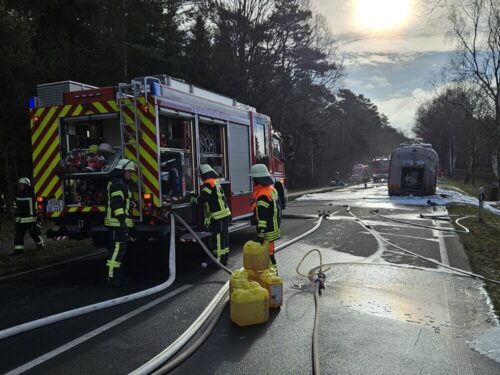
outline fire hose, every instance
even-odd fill
[[[63,312],[35,320],[12,327],[0,331],[0,340],[52,324],[65,320],[122,304],[146,297],[159,292],[163,291],[172,285],[175,280],[176,275],[175,260],[175,221],[172,216],[170,231],[169,272],[169,278],[164,282],[154,287],[142,291],[116,298],[90,305]]]
[[[225,307],[229,300],[227,296],[223,298],[229,290],[229,280],[220,290],[207,307],[199,316],[195,321],[180,337],[164,350],[152,359],[131,373],[132,375],[159,374],[164,374],[169,372],[188,358],[197,350],[210,335],[219,319]],[[213,318],[206,330],[190,348],[171,361],[170,360],[196,333],[213,313],[218,305],[220,309]],[[275,253],[299,241],[317,230],[321,225],[324,215],[320,215],[318,221],[314,227],[302,234],[276,247]],[[183,219],[174,214],[179,221],[191,234],[202,247],[207,254],[211,255],[211,253],[197,234],[187,225]],[[221,262],[215,262],[222,268]],[[224,301],[220,307],[219,304]]]

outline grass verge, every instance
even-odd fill
[[[2,225],[0,229],[0,276],[5,276],[56,263],[65,260],[88,254],[96,250],[91,240],[82,240],[78,241],[74,240],[57,241],[49,240],[46,241],[46,246],[42,251],[37,251],[28,234],[25,237],[25,249],[23,253],[19,254],[12,254],[14,229],[14,225],[13,220],[2,220]]]
[[[464,225],[469,228],[470,232],[469,234],[460,233],[460,240],[468,257],[473,272],[487,278],[500,281],[500,216],[494,214],[487,211],[484,212],[484,222],[480,223],[477,217],[478,208],[468,205],[455,204],[448,206],[449,213],[455,218],[472,215],[473,217],[459,221]],[[497,316],[500,316],[500,285],[485,281],[485,287],[493,303]]]

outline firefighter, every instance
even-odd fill
[[[229,235],[228,230],[231,217],[231,213],[224,193],[220,185],[218,175],[209,164],[200,164],[200,174],[203,181],[200,194],[192,197],[191,202],[195,204],[203,204],[205,217],[204,222],[205,225],[211,233],[210,245],[214,256],[220,262],[227,266],[229,250]]]
[[[122,265],[127,249],[127,240],[129,231],[134,225],[131,214],[132,206],[132,193],[128,185],[131,179],[131,175],[136,169],[133,161],[126,159],[120,159],[111,173],[111,179],[108,183],[107,188],[107,196],[105,224],[109,231],[109,249],[111,253],[109,258],[106,263],[107,269],[107,279],[109,284],[113,286],[122,286],[126,280],[124,276]]]
[[[253,180],[254,184],[254,189],[252,205],[255,215],[257,227],[258,240],[263,244],[265,240],[269,242],[269,251],[271,267],[277,270],[276,260],[274,253],[274,241],[280,238],[280,206],[277,192],[274,187],[274,183],[265,164],[255,164],[250,169],[250,176]]]
[[[14,253],[21,253],[24,249],[24,237],[27,230],[35,243],[39,251],[44,248],[44,242],[41,233],[41,228],[37,221],[36,210],[36,204],[33,192],[31,188],[31,181],[27,178],[23,177],[18,180],[17,189],[14,200],[13,207],[15,218],[15,230]]]

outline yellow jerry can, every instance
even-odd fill
[[[236,270],[231,274],[229,288],[229,292],[231,296],[233,289],[238,288],[245,289],[249,287],[244,283],[248,284],[249,278],[248,271],[246,270]]]
[[[249,241],[244,245],[243,254],[243,264],[244,268],[248,270],[259,271],[263,270],[269,267],[270,262],[269,255],[269,242],[265,241],[264,244],[260,244],[259,242]]]
[[[269,308],[278,308],[282,306],[283,302],[283,279],[276,274],[275,270],[269,268],[259,273],[259,284],[264,288],[268,290],[269,294]]]
[[[264,323],[269,319],[269,294],[268,290],[263,288],[256,282],[249,282],[248,289],[235,288],[232,292],[230,298],[230,316],[232,321],[240,327]]]

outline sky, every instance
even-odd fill
[[[453,48],[452,41],[446,37],[448,29],[446,15],[442,9],[437,9],[432,12],[425,5],[423,0],[312,0],[312,6],[316,13],[325,16],[338,48],[338,53],[343,61],[347,75],[344,85],[357,94],[362,94],[375,103],[381,112],[387,115],[392,126],[403,131],[406,135],[413,136],[412,128],[414,123],[415,111],[422,102],[432,97],[435,90],[432,83],[441,70],[448,62]]]

